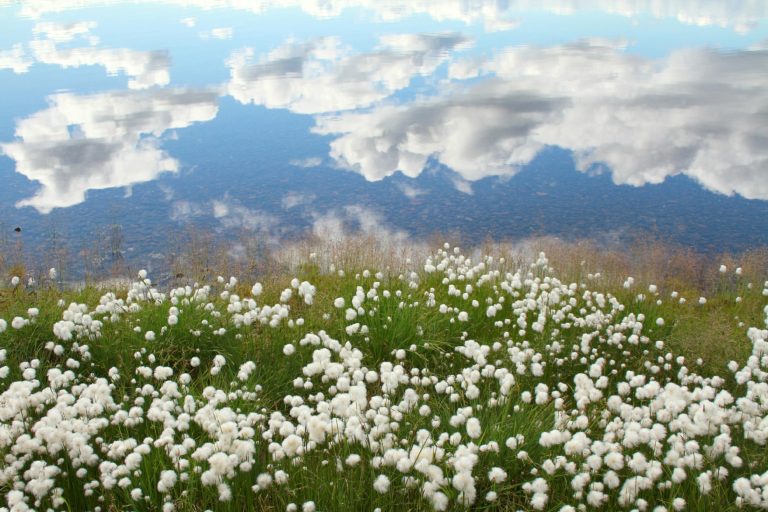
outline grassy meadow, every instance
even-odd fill
[[[411,252],[364,243],[316,247],[298,246],[255,271],[253,265],[189,268],[157,287],[143,270],[122,281],[93,281],[78,287],[63,286],[56,272],[38,272],[32,281],[19,265],[5,267],[0,292],[0,510],[137,511],[221,511],[590,510],[768,510],[768,252],[714,258],[648,245],[617,254],[588,245],[544,242],[522,248],[491,244],[467,251],[445,244]]]

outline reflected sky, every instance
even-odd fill
[[[544,146],[557,146],[573,150],[577,168],[585,172],[597,164],[604,164],[617,184],[640,185],[661,183],[670,176],[684,173],[712,191],[728,195],[736,193],[750,199],[768,199],[768,133],[765,129],[768,112],[768,50],[752,49],[726,52],[712,49],[678,49],[664,59],[652,60],[625,53],[622,47],[602,41],[585,41],[565,46],[506,48],[488,59],[457,60],[449,67],[449,76],[462,79],[482,78],[466,88],[454,83],[449,93],[404,104],[383,106],[364,113],[349,113],[319,118],[317,133],[342,134],[331,143],[332,157],[374,181],[401,171],[412,177],[419,174],[432,156],[468,180],[511,175],[530,162]]]
[[[471,240],[547,235],[614,238],[643,233],[706,250],[739,250],[768,243],[768,6],[764,1],[653,0],[434,1],[170,0],[166,2],[45,0],[0,2],[0,80],[3,90],[0,107],[0,230],[21,224],[30,244],[41,246],[54,230],[82,247],[113,223],[124,226],[126,243],[137,253],[163,253],[164,234],[186,224],[210,228],[227,237],[235,232],[257,234],[273,244],[308,232],[332,237],[350,229],[404,240],[434,232],[460,233]]]
[[[32,206],[41,213],[48,213],[54,208],[68,207],[85,201],[87,192],[91,190],[130,186],[155,179],[163,171],[177,172],[179,167],[178,161],[160,148],[162,137],[168,130],[187,127],[195,122],[209,121],[217,115],[217,94],[209,92],[174,89],[154,89],[146,92],[113,92],[80,96],[69,93],[61,93],[49,97],[50,107],[17,122],[15,132],[18,141],[1,144],[2,153],[16,161],[16,171],[41,185],[33,197],[20,200],[16,207]]]

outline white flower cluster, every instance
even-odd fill
[[[88,312],[89,310],[85,304],[78,304],[72,303],[63,313],[62,320],[53,325],[53,333],[59,340],[66,341],[84,338],[92,340],[99,337],[101,333],[102,322],[93,318]]]
[[[699,376],[653,335],[664,323],[626,306],[614,296],[556,279],[543,253],[529,268],[511,270],[489,255],[477,261],[447,247],[428,258],[421,276],[410,271],[390,280],[364,272],[352,296],[333,299],[328,330],[297,332],[304,319],[290,317],[294,289],[307,307],[319,308],[315,286],[295,278],[273,306],[256,303],[264,288],[257,283],[248,299],[235,294],[237,279],[219,280],[224,289],[196,285],[159,293],[143,271],[122,300],[107,293],[94,309],[72,303],[51,329],[61,344],[50,342],[47,367],[40,359],[16,362],[19,378],[0,381],[0,487],[4,489],[6,510],[66,509],[73,486],[94,507],[108,509],[105,496],[124,496],[140,508],[174,509],[178,501],[197,493],[212,492],[221,503],[235,500],[244,481],[255,495],[307,489],[305,468],[313,461],[342,474],[347,468],[370,472],[374,493],[401,496],[417,494],[434,510],[525,500],[525,509],[587,510],[592,508],[648,510],[652,503],[665,503],[679,511],[689,504],[677,491],[691,488],[695,496],[732,495],[736,506],[768,509],[768,470],[756,454],[768,446],[768,330],[752,327],[747,333],[753,349],[745,364],[731,363],[728,378]],[[263,363],[214,354],[209,375],[199,369],[203,352],[175,366],[160,364],[152,347],[188,323],[187,317],[204,319],[189,331],[196,339],[213,341],[234,331],[244,343],[259,342],[258,329],[285,327],[292,342],[276,344],[296,371],[277,400],[263,397]],[[105,326],[124,322],[143,333],[132,366],[112,367],[103,375],[92,366],[91,346],[104,341]],[[441,330],[456,334],[453,345],[434,343],[425,333],[429,326],[414,325],[408,341],[397,315],[413,315],[422,310]],[[0,322],[0,344],[37,319],[40,312],[29,310],[27,319]],[[144,330],[139,323],[140,313],[154,308],[168,324]],[[315,500],[304,500],[301,510],[316,510]],[[6,364],[7,352],[0,349],[0,364]]]

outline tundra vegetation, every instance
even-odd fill
[[[704,269],[678,262],[691,276],[665,275],[655,283],[641,266],[634,277],[595,251],[593,263],[571,248],[559,263],[542,252],[527,258],[498,247],[463,252],[447,243],[420,256],[363,262],[342,251],[301,253],[291,266],[255,278],[224,275],[197,282],[182,277],[160,287],[142,270],[129,282],[63,288],[54,269],[44,276],[6,275],[0,293],[0,510],[140,511],[527,510],[768,510],[768,280],[764,257],[730,258]]]

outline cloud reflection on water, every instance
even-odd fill
[[[41,34],[47,39],[59,44],[71,41],[79,36],[84,36],[90,33],[90,31],[96,27],[97,23],[93,21],[81,21],[77,22],[64,23],[48,22],[39,22],[33,28],[33,33],[37,35]]]
[[[768,68],[768,50],[722,52],[708,48],[679,50],[658,61],[627,54],[614,45],[591,41],[569,45],[544,48],[510,47],[487,60],[459,62],[450,67],[454,78],[483,78],[464,87],[445,87],[450,92],[431,99],[375,107],[368,111],[319,116],[316,133],[339,135],[331,144],[331,156],[343,166],[358,171],[370,181],[379,180],[400,170],[412,178],[420,174],[430,156],[455,170],[466,180],[513,175],[545,146],[554,145],[573,150],[578,168],[584,172],[594,164],[607,164],[617,184],[640,185],[659,182],[680,172],[693,178],[710,190],[729,195],[737,193],[747,198],[768,199],[768,135],[764,132],[768,101],[764,70]]]
[[[61,49],[56,46],[52,40],[33,41],[30,45],[35,58],[39,63],[55,65],[65,68],[95,65],[104,67],[110,76],[122,73],[130,77],[127,85],[129,89],[143,89],[151,87],[168,85],[170,81],[169,71],[170,63],[170,57],[166,51],[137,51],[123,48],[117,49],[108,49],[88,47]]]
[[[26,73],[34,63],[31,58],[29,58],[22,44],[14,44],[10,50],[0,50],[0,70],[9,69],[15,73],[18,74]]]
[[[676,174],[687,174],[712,191],[768,200],[768,138],[765,133],[768,104],[765,71],[768,67],[768,50],[764,45],[733,52],[699,48],[675,51],[658,61],[624,52],[625,43],[595,40],[550,47],[510,47],[490,57],[473,56],[461,59],[459,51],[471,46],[471,38],[457,33],[380,35],[378,47],[368,53],[356,53],[337,37],[321,37],[305,42],[290,40],[260,58],[252,48],[232,51],[227,61],[231,79],[219,90],[242,103],[316,116],[315,133],[331,136],[330,156],[343,167],[352,169],[374,182],[400,171],[411,177],[420,176],[431,158],[455,170],[454,188],[471,195],[476,179],[512,176],[548,145],[572,149],[579,170],[588,171],[597,163],[608,167],[616,183],[635,185],[659,183]],[[179,162],[160,148],[164,131],[214,119],[217,113],[216,92],[151,88],[170,84],[170,56],[164,51],[98,48],[91,21],[60,23],[45,21],[34,26],[35,40],[0,53],[0,66],[23,74],[36,62],[66,67],[100,65],[110,74],[127,74],[129,89],[151,89],[145,92],[111,92],[81,96],[67,92],[51,96],[49,108],[16,122],[18,140],[0,145],[4,153],[16,161],[16,171],[41,184],[38,193],[17,203],[43,212],[84,202],[87,190],[123,187],[155,179],[162,171],[178,171]],[[516,12],[539,8],[562,14],[583,9],[587,4],[578,0],[439,2],[266,1],[262,2],[174,0],[173,4],[209,8],[226,7],[257,12],[291,4],[319,17],[335,16],[352,5],[375,10],[380,19],[394,20],[425,12],[437,20],[482,21],[488,29],[514,28]],[[598,9],[630,16],[645,12],[702,25],[712,24],[744,28],[768,15],[768,8],[761,2],[738,2],[725,9],[722,2],[626,0],[619,5],[605,0],[588,4]],[[434,97],[392,98],[412,85],[415,79],[442,80]],[[20,7],[24,14],[63,10],[68,3],[33,0]],[[411,200],[430,191],[400,183],[400,191]],[[320,167],[323,158],[290,159],[291,166]],[[237,206],[219,218],[224,223],[242,223]],[[231,38],[233,28],[206,31],[208,37]],[[86,40],[89,46],[69,48],[74,40]],[[180,203],[179,216],[185,216],[189,206]],[[196,26],[195,18],[184,18],[186,26]]]
[[[91,33],[98,23],[91,21],[82,21],[64,24],[51,22],[40,22],[33,27],[33,33],[39,36],[31,41],[28,46],[31,54],[36,62],[68,68],[95,65],[104,67],[110,76],[122,73],[129,77],[128,89],[143,89],[151,87],[168,85],[170,81],[170,57],[167,51],[138,51],[126,48],[98,48],[99,38]],[[76,39],[86,39],[90,46],[69,48],[61,48],[61,43],[68,43]]]
[[[373,52],[361,54],[351,54],[336,37],[327,37],[304,43],[290,42],[275,49],[257,63],[253,63],[254,52],[251,48],[234,52],[228,62],[231,78],[227,88],[229,94],[243,104],[253,103],[271,108],[285,108],[297,113],[308,114],[354,109],[367,106],[407,87],[414,76],[429,76],[450,56],[449,52],[468,46],[471,40],[459,34],[405,34],[380,37],[381,47]]]
[[[581,11],[600,11],[628,17],[650,15],[656,18],[671,18],[681,23],[699,26],[716,26],[729,27],[741,32],[749,31],[757,22],[768,17],[768,3],[761,0],[737,0],[733,1],[713,0],[623,0],[619,2],[615,0],[509,0],[501,2],[497,0],[444,0],[439,2],[431,0],[189,0],[166,0],[165,3],[187,8],[194,7],[206,10],[213,9],[230,9],[258,14],[274,9],[297,8],[308,14],[318,18],[338,17],[346,10],[362,8],[372,12],[382,21],[395,21],[418,15],[426,15],[437,21],[460,21],[466,23],[483,23],[488,30],[513,28],[517,26],[516,14],[527,11],[543,11],[561,15],[577,13]],[[51,13],[57,13],[96,4],[108,5],[127,3],[123,0],[27,0],[21,4],[21,16],[36,19]],[[0,6],[14,4],[17,0],[0,0]]]
[[[111,77],[120,73],[129,77],[128,89],[143,89],[155,86],[164,86],[170,83],[170,57],[168,51],[139,51],[126,48],[98,48],[99,38],[91,33],[98,23],[91,21],[81,21],[68,23],[42,22],[35,25],[32,30],[36,37],[26,45],[17,42],[10,50],[0,51],[0,69],[10,69],[17,74],[26,73],[36,63],[52,65],[68,68],[87,66],[102,66]],[[61,48],[62,43],[69,43],[78,39],[86,39],[89,46]]]
[[[16,161],[16,170],[31,180],[39,182],[41,187],[33,197],[18,201],[17,207],[32,206],[42,213],[49,213],[53,208],[71,206],[84,201],[87,190],[125,187],[153,180],[164,171],[176,172],[179,167],[179,162],[160,148],[161,136],[169,130],[187,127],[193,123],[212,120],[218,112],[216,92],[179,89],[154,89],[149,91],[135,91],[112,92],[80,96],[70,93],[60,93],[49,98],[50,107],[18,121],[16,128],[17,141],[0,144],[2,152]]]

